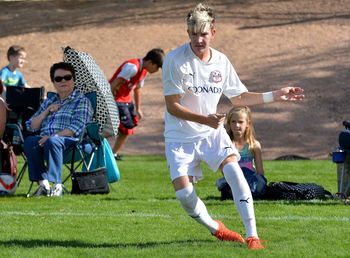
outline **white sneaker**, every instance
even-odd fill
[[[51,192],[51,197],[59,197],[63,196],[63,186],[61,185],[57,186],[59,185],[55,185],[52,191]]]

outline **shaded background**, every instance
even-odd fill
[[[300,103],[276,103],[267,105],[252,107],[257,137],[262,142],[264,159],[272,159],[284,155],[295,154],[314,159],[325,159],[337,146],[338,133],[343,129],[342,121],[350,118],[349,104],[350,92],[350,0],[294,0],[290,1],[278,0],[228,0],[226,1],[211,1],[217,13],[217,34],[213,46],[228,56],[243,82],[250,91],[265,91],[277,89],[283,86],[298,85],[305,89],[306,99]],[[49,75],[49,69],[52,63],[63,60],[62,47],[69,46],[91,54],[109,79],[117,67],[126,59],[144,56],[151,48],[160,47],[167,51],[189,41],[186,34],[185,17],[189,11],[198,1],[153,1],[149,0],[131,1],[0,1],[0,66],[6,65],[6,51],[11,44],[22,44],[28,52],[28,62],[22,71],[31,86],[43,86],[52,91]],[[137,129],[136,135],[131,137],[122,151],[125,154],[158,154],[164,152],[163,133],[163,120],[164,102],[162,94],[161,73],[157,73],[146,78],[145,87],[143,91],[143,108],[145,118]],[[227,112],[230,106],[228,100],[223,98],[219,106],[219,112]]]

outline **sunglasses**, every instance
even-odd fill
[[[60,82],[64,79],[65,81],[69,81],[74,77],[71,75],[67,75],[63,76],[58,76],[54,77],[54,81],[58,83],[59,82]]]

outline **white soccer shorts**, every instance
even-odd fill
[[[239,161],[240,157],[239,152],[231,141],[224,128],[222,126],[214,131],[207,137],[192,143],[185,143],[171,142],[165,143],[165,152],[170,173],[170,176],[172,181],[179,177],[186,176],[193,176],[193,181],[195,182],[203,178],[202,171],[200,167],[201,161],[204,161],[212,171],[216,172],[219,168],[222,162],[229,156],[236,155]]]

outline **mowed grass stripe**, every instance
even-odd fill
[[[107,213],[102,214],[93,212],[82,212],[76,213],[68,212],[70,213],[64,212],[39,212],[35,211],[23,212],[1,211],[0,216],[52,216],[57,217],[55,216],[66,217],[136,217],[143,218],[141,217],[167,218],[171,218],[188,217],[186,216],[176,216],[168,214],[142,213],[134,212],[136,213],[111,213],[105,214]],[[270,217],[262,217],[257,219],[260,221],[313,221],[346,222],[350,222],[350,217],[331,217],[309,216],[272,216]],[[213,217],[218,218],[232,219],[236,217],[234,216],[227,215],[223,215],[217,216],[213,215]]]

